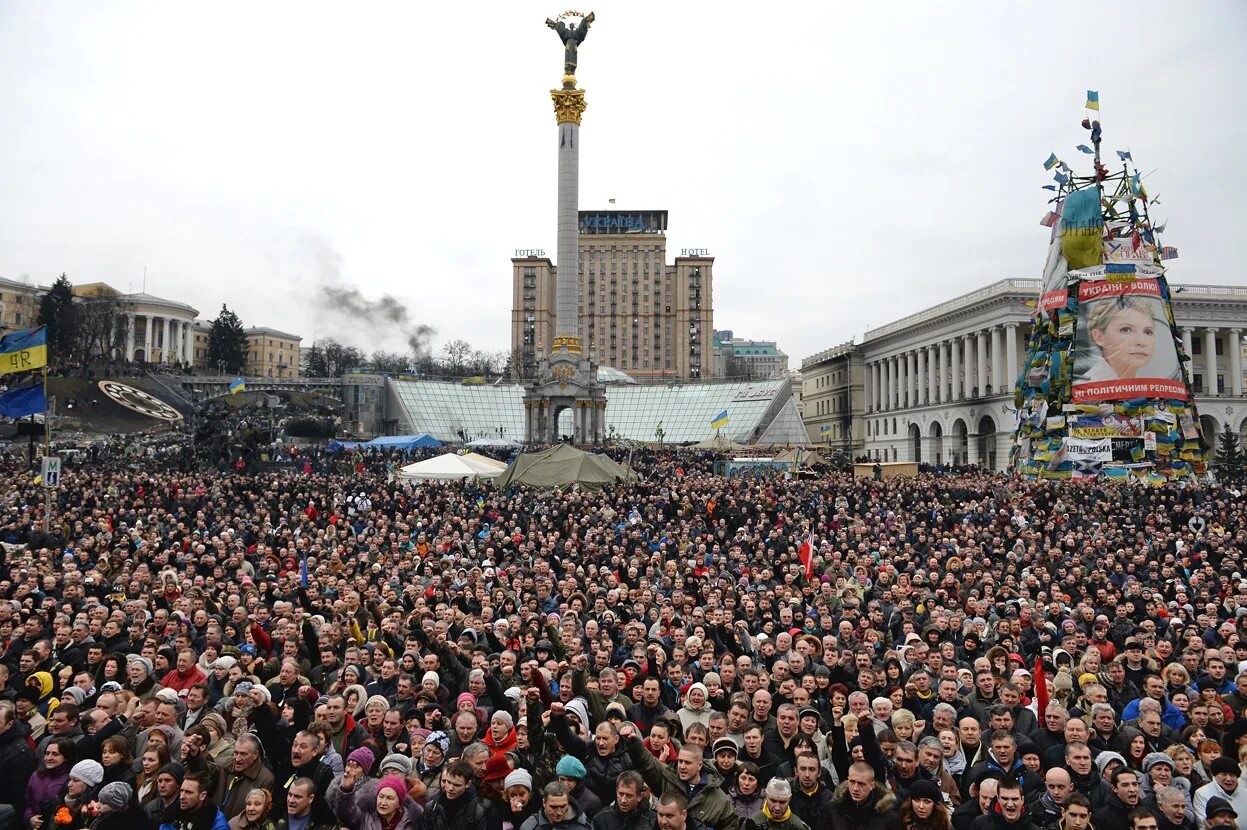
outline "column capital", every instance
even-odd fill
[[[1008,329],[1013,329],[1018,328],[1021,324],[1016,321],[1011,321],[1003,324],[1001,328]]]
[[[1220,328],[1213,326],[1207,326],[1203,328],[1206,334],[1214,334],[1218,332]]]
[[[1228,332],[1237,336],[1244,330],[1239,327],[1229,328]]]

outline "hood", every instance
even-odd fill
[[[866,809],[873,809],[877,814],[882,815],[887,813],[896,807],[897,801],[895,794],[881,786],[876,782],[865,806]],[[845,781],[837,787],[832,798],[833,804],[851,804],[851,798],[848,791],[848,785]]]
[[[574,713],[580,721],[580,726],[579,731],[582,736],[588,734],[591,727],[587,702],[584,698],[577,697],[565,704],[565,710]]]

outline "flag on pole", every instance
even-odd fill
[[[35,385],[7,391],[0,395],[0,415],[14,419],[19,419],[34,414],[46,412],[47,406],[44,385],[40,383]]]
[[[1054,153],[1050,153],[1050,155],[1044,163],[1045,170],[1050,170],[1057,166],[1060,160],[1056,157]]]
[[[47,366],[47,330],[44,325],[37,328],[13,332],[0,338],[0,374],[20,372],[41,368]]]
[[[1033,684],[1036,695],[1037,710],[1036,714],[1038,718],[1043,719],[1049,702],[1049,697],[1043,663],[1042,655],[1037,655],[1035,662],[1033,680]]]
[[[814,541],[813,530],[811,529],[806,539],[802,543],[799,548],[799,556],[802,564],[805,570],[805,578],[810,581],[813,577],[814,571],[813,561],[814,547]]]
[[[1055,212],[1049,211],[1041,220],[1040,225],[1047,227],[1053,227],[1060,217]]]
[[[1124,151],[1118,150],[1116,152],[1119,157],[1120,161],[1127,161],[1132,160],[1132,157],[1130,151]]]
[[[1089,109],[1099,111],[1100,107],[1098,92],[1099,91],[1087,90],[1086,108]]]
[[[710,426],[715,429],[723,427],[728,424],[729,420],[728,410],[725,409],[720,413],[711,421]]]
[[[236,379],[229,384],[229,393],[231,395],[246,391],[245,380],[241,377]]]
[[[1178,249],[1175,247],[1169,246],[1165,246],[1161,248],[1160,258],[1163,260],[1178,259]]]
[[[1078,150],[1086,154],[1092,154],[1094,153],[1093,149],[1089,147],[1084,144],[1080,144],[1076,146]]]

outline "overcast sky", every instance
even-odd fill
[[[597,19],[580,53],[579,79],[590,103],[582,127],[581,208],[669,209],[669,258],[682,247],[708,248],[715,257],[714,321],[742,336],[776,339],[793,362],[906,314],[1004,277],[1038,277],[1048,231],[1037,224],[1047,209],[1043,161],[1050,151],[1087,171],[1082,105],[1087,88],[1100,91],[1106,150],[1130,148],[1180,255],[1169,271],[1173,281],[1247,284],[1238,256],[1245,219],[1247,120],[1247,3],[812,3],[766,4],[593,0]],[[548,93],[561,76],[562,46],[542,22],[567,6],[529,2],[427,3],[148,3],[11,1],[0,7],[0,275],[47,284],[64,270],[74,282],[105,281],[122,290],[146,291],[190,303],[211,319],[224,301],[250,325],[268,325],[311,337],[333,335],[369,349],[402,345],[399,328],[348,319],[322,302],[324,287],[354,287],[370,301],[389,295],[409,309],[411,321],[435,326],[434,346],[455,337],[492,350],[508,346],[513,249],[538,247],[555,254],[556,129]]]

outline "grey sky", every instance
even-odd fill
[[[1087,171],[1082,102],[1086,88],[1100,90],[1106,150],[1130,148],[1170,225],[1164,242],[1181,250],[1169,273],[1174,281],[1246,283],[1235,255],[1243,228],[1247,3],[759,3],[594,1],[597,21],[581,50],[578,77],[590,104],[582,127],[581,208],[664,208],[670,210],[669,256],[682,247],[707,247],[716,257],[715,324],[743,336],[775,338],[794,360],[999,277],[1037,275],[1044,257],[1045,159],[1050,150]],[[326,280],[353,286],[370,299],[389,293],[436,330],[435,345],[455,336],[492,350],[508,344],[513,248],[555,248],[555,125],[548,93],[561,75],[561,46],[542,21],[567,7],[548,3],[41,3],[0,3],[0,275],[48,283],[59,273],[139,291],[146,265],[148,292],[192,303],[209,319],[225,301],[248,323],[352,340],[365,348],[402,346],[398,330],[344,322],[317,302]]]

